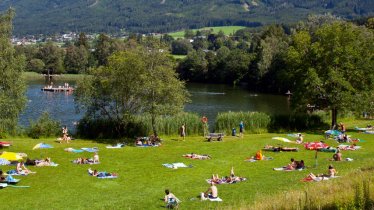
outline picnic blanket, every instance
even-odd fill
[[[337,151],[337,149],[332,147],[328,147],[326,148],[319,148],[318,151],[323,152],[331,152],[336,153]]]
[[[296,169],[290,170],[285,167],[280,167],[278,168],[273,168],[273,170],[278,171],[300,171],[304,170],[304,168],[298,169]]]
[[[87,152],[97,152],[100,150],[96,147],[92,147],[94,148],[80,148],[83,150]]]
[[[214,184],[234,184],[240,182],[246,181],[247,179],[248,178],[240,177],[235,177],[231,179],[235,179],[232,181],[228,181],[224,178],[220,179],[218,182],[214,182]],[[209,185],[210,184],[214,181],[211,179],[206,179],[206,181]]]
[[[326,135],[338,136],[342,134],[343,133],[338,130],[328,130],[326,131],[325,132]]]
[[[374,131],[366,131],[363,133],[368,134],[374,134]]]
[[[106,148],[111,149],[115,149],[122,148],[126,145],[125,144],[119,143],[115,145],[107,145]]]
[[[205,155],[200,155],[192,153],[188,154],[183,155],[183,157],[187,158],[195,159],[204,160],[212,158],[208,155],[204,154]]]
[[[309,150],[316,150],[324,148],[328,148],[329,146],[326,144],[322,142],[308,142],[304,144],[304,147]]]
[[[244,161],[250,162],[252,162],[261,161],[259,160],[258,160],[253,157],[249,158]],[[273,160],[273,157],[264,157],[262,160]]]
[[[355,129],[355,130],[362,131],[368,131],[373,130],[373,127],[370,127],[360,128],[356,126]]]
[[[68,152],[79,153],[84,152],[84,150],[71,148],[65,148],[64,150]]]
[[[172,163],[170,164],[168,163],[164,164],[161,164],[164,166],[168,168],[176,169],[179,168],[190,168],[193,166],[191,165],[188,166],[183,163]]]

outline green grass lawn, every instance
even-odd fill
[[[213,33],[218,33],[219,31],[223,31],[225,35],[229,35],[234,33],[239,30],[244,28],[246,27],[240,26],[223,26],[219,27],[206,27],[198,29],[194,29],[191,31],[197,32],[195,31],[202,30],[208,30],[212,29],[213,31]],[[184,30],[180,30],[182,31],[173,32],[168,34],[171,36],[175,39],[182,38],[184,38]]]
[[[187,137],[185,141],[177,141],[175,137],[164,137],[164,142],[162,146],[153,148],[140,148],[129,146],[119,149],[106,149],[104,144],[88,140],[75,140],[68,144],[60,144],[51,139],[8,138],[3,141],[13,141],[13,146],[2,150],[27,153],[29,158],[34,159],[49,157],[60,166],[56,167],[38,167],[30,166],[28,168],[38,173],[26,176],[16,177],[22,180],[17,184],[31,188],[8,188],[0,190],[3,196],[2,209],[162,209],[165,204],[160,200],[164,195],[164,190],[169,189],[182,201],[180,209],[191,209],[234,208],[246,203],[250,204],[263,196],[279,194],[291,189],[302,189],[313,186],[315,183],[306,183],[298,181],[310,173],[322,173],[327,171],[327,166],[332,163],[326,159],[332,158],[332,153],[318,153],[318,165],[314,169],[315,159],[315,152],[305,150],[299,145],[283,143],[284,145],[300,147],[300,152],[283,152],[279,153],[263,152],[267,156],[272,156],[274,160],[250,163],[243,160],[267,144],[277,145],[283,142],[270,139],[275,136],[287,137],[287,134],[269,134],[247,134],[243,139],[227,136],[223,142],[205,142],[202,137]],[[343,158],[349,157],[355,160],[352,162],[335,162],[334,165],[338,171],[340,176],[344,176],[360,167],[374,165],[374,135],[359,133],[353,130],[348,133],[353,137],[367,140],[363,143],[358,144],[364,148],[356,151],[343,151]],[[218,185],[219,195],[223,202],[198,201],[197,196],[209,187],[205,180],[211,177],[213,173],[222,176],[229,175],[232,165],[236,175],[246,177],[247,181],[230,185]],[[93,153],[70,153],[63,150],[68,147],[78,148],[85,147],[98,147],[101,163],[97,165],[76,165],[70,162],[79,157],[92,157]],[[305,171],[283,172],[275,171],[271,168],[285,166],[292,157],[298,160],[303,159],[308,167]],[[120,175],[117,179],[99,179],[88,175],[87,171],[89,167],[101,171],[114,172]],[[199,154],[208,154],[213,158],[209,160],[190,160],[181,156],[191,152]],[[192,164],[192,168],[169,169],[161,165],[162,163],[183,162],[187,165]],[[325,139],[321,133],[305,133],[305,141],[317,141]],[[51,149],[32,150],[33,146],[41,141],[55,146]],[[330,139],[325,142],[333,147],[338,144]],[[4,172],[16,166],[0,166]]]

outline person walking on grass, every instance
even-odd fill
[[[183,125],[180,127],[180,135],[183,139],[184,142],[186,134],[186,129],[185,124],[181,124]]]
[[[243,137],[244,128],[244,124],[242,120],[239,124],[239,137],[243,138],[241,137]]]

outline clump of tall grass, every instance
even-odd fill
[[[374,168],[373,167],[354,172],[344,177],[332,180],[322,181],[318,183],[306,183],[307,185],[304,190],[286,191],[288,192],[270,196],[266,195],[256,199],[256,202],[250,206],[244,203],[236,209],[374,209],[374,194],[372,193],[374,189],[374,173],[373,175]]]
[[[235,128],[237,129],[235,130],[239,130],[239,123],[243,120],[245,133],[262,133],[267,132],[267,128],[270,122],[270,118],[268,114],[257,112],[226,112],[222,113],[218,113],[215,124],[215,131],[218,132],[223,132],[227,134],[231,133],[232,129]]]
[[[203,135],[203,125],[199,115],[194,113],[183,112],[176,115],[170,116],[162,116],[156,118],[156,129],[159,135],[179,135],[179,130],[182,124],[185,124],[186,132],[187,135]],[[143,129],[144,135],[148,135],[152,133],[151,119],[151,115],[140,115],[135,117],[135,121],[141,124]]]

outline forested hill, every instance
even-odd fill
[[[134,32],[167,32],[187,28],[199,28],[203,26],[212,26],[231,25],[254,26],[270,23],[289,23],[303,19],[309,14],[331,13],[349,19],[374,15],[374,0],[36,0],[0,0],[0,11],[4,11],[11,6],[16,9],[16,17],[14,21],[14,34],[46,34],[70,31],[89,32],[113,32],[122,29]]]

